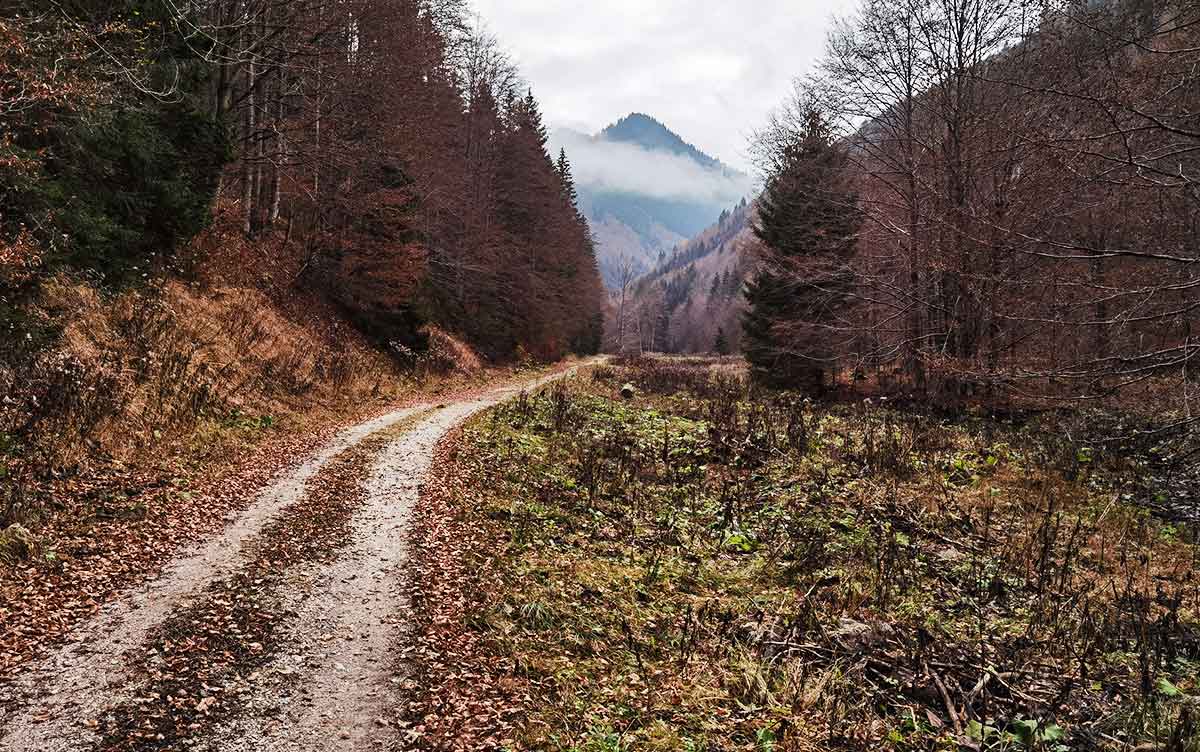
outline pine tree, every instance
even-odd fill
[[[809,114],[804,133],[786,149],[780,170],[768,178],[753,231],[766,248],[763,266],[745,290],[750,309],[744,317],[744,349],[755,379],[771,386],[802,389],[817,393],[824,390],[835,367],[849,327],[843,325],[854,277],[848,264],[853,256],[861,220],[856,197],[841,177],[846,154],[835,143],[823,117],[815,112]]]
[[[561,149],[555,168],[560,180],[564,200],[574,219],[567,233],[577,269],[570,276],[579,283],[571,300],[573,308],[581,302],[588,302],[598,308],[603,297],[602,285],[600,281],[595,245],[587,219],[579,207],[579,199],[566,149]],[[576,322],[576,331],[571,340],[571,351],[581,355],[598,354],[603,344],[604,317],[601,312],[588,319]]]
[[[564,195],[572,208],[579,214],[579,198],[572,174],[571,167],[565,149],[560,149],[560,154],[556,166],[556,170],[562,182],[563,186]]]
[[[719,327],[717,333],[713,348],[713,349],[716,354],[724,356],[730,354],[731,348],[726,334],[723,327]]]
[[[503,344],[502,355],[520,345],[536,357],[553,361],[571,350],[592,349],[596,334],[593,314],[602,306],[602,293],[589,229],[576,204],[575,191],[565,153],[556,162],[546,151],[546,131],[537,102],[531,94],[521,99],[511,98],[499,142],[496,187],[496,213],[502,238],[502,256],[496,269],[499,322],[516,336]]]
[[[733,270],[727,269],[722,278],[722,291],[725,298],[732,298],[736,296],[741,286],[741,279]]]

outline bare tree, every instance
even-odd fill
[[[616,324],[616,339],[615,348],[617,353],[621,354],[625,352],[625,337],[627,322],[627,306],[629,299],[630,288],[638,275],[638,267],[631,254],[623,253],[618,256],[617,262],[619,297]]]

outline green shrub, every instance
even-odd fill
[[[47,265],[85,271],[99,276],[108,285],[121,286],[140,279],[147,269],[168,260],[176,246],[202,230],[211,216],[211,205],[228,149],[221,127],[184,105],[150,103],[134,109],[114,109],[89,116],[67,132],[45,164],[43,177],[30,193],[31,210],[45,210],[61,240]]]

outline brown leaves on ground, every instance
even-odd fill
[[[230,471],[225,465],[200,470],[186,482],[192,471],[169,467],[110,473],[100,478],[75,481],[58,489],[64,495],[63,510],[38,532],[42,556],[13,571],[0,571],[0,681],[11,674],[16,667],[61,640],[75,626],[96,613],[116,593],[152,578],[181,548],[223,527],[228,515],[248,506],[271,477],[309,454],[328,439],[332,428],[303,435],[278,436],[251,453]],[[90,505],[98,511],[82,520],[75,515]],[[86,499],[116,498],[120,501],[88,504]]]
[[[409,739],[421,750],[488,750],[504,748],[522,714],[522,702],[530,700],[526,687],[514,677],[512,662],[491,652],[480,631],[470,628],[469,614],[482,612],[482,603],[501,590],[489,581],[496,569],[488,563],[494,552],[502,550],[496,541],[496,530],[463,513],[462,502],[471,496],[463,484],[464,476],[455,461],[462,435],[457,431],[439,445],[411,532],[411,595],[416,619],[409,644],[403,652],[407,661],[401,672],[411,677],[404,687],[411,694],[407,707],[401,709],[409,727]]]
[[[440,378],[424,384],[401,402],[336,409],[316,405],[306,425],[285,433],[269,434],[257,448],[233,447],[204,457],[182,456],[137,470],[114,465],[54,484],[56,503],[52,515],[32,531],[41,543],[38,557],[16,568],[0,567],[0,685],[18,668],[60,642],[76,627],[121,592],[154,578],[183,548],[221,529],[230,517],[250,506],[271,478],[305,460],[332,438],[339,428],[432,396],[444,401],[468,399],[486,389],[528,376],[519,372],[488,370],[466,377]]]
[[[175,613],[152,637],[152,645],[140,667],[147,679],[132,700],[115,709],[104,721],[100,749],[110,752],[171,749],[215,719],[238,712],[238,696],[249,691],[257,676],[252,672],[266,664],[280,646],[281,628],[291,616],[276,594],[289,570],[300,564],[333,556],[350,540],[354,510],[365,500],[363,485],[370,463],[389,432],[385,432],[340,455],[313,478],[304,501],[287,508],[254,542],[255,559],[234,576],[213,584],[198,603]]]

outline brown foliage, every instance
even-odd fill
[[[797,131],[800,113],[815,102],[843,119],[852,172],[868,219],[859,240],[856,325],[868,336],[842,358],[903,369],[906,384],[923,394],[953,398],[982,393],[1093,400],[1150,379],[1170,378],[1186,389],[1193,356],[1195,232],[1200,213],[1196,197],[1197,23],[1195,4],[1117,2],[1091,5],[1045,2],[1032,14],[1026,4],[959,0],[947,3],[897,3],[874,0],[832,34],[821,78],[801,85],[796,102],[762,134],[760,155],[766,171]]]
[[[429,3],[422,0],[355,0],[349,3],[318,0],[284,4],[266,0],[241,3],[219,0],[211,4],[209,22],[220,41],[213,95],[215,114],[238,124],[237,158],[229,169],[222,195],[238,208],[244,233],[254,238],[283,225],[304,258],[305,281],[342,305],[371,337],[412,347],[421,345],[418,329],[424,316],[461,333],[491,356],[510,357],[520,348],[548,360],[563,356],[599,311],[601,295],[586,229],[567,197],[569,176],[559,175],[547,155],[533,98],[518,99],[516,71],[489,36],[469,32],[463,8],[456,2]]]

